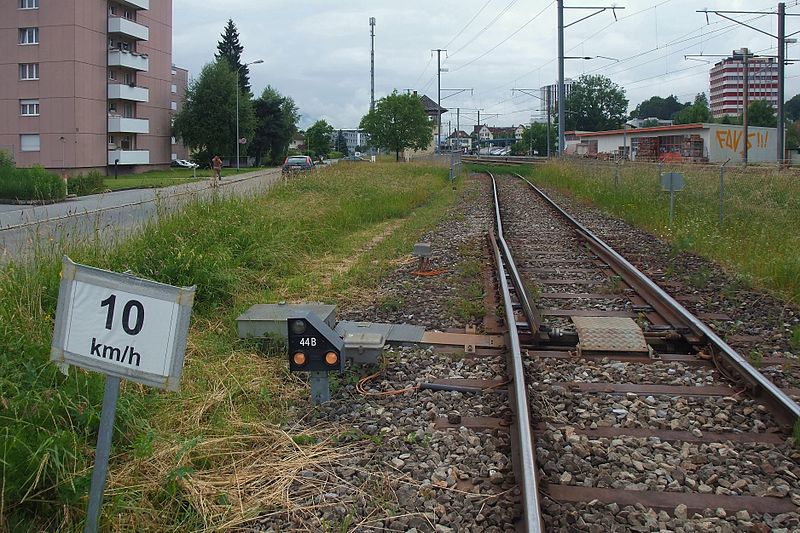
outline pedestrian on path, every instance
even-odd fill
[[[219,186],[219,182],[221,179],[221,175],[222,161],[218,155],[216,155],[212,158],[211,163],[213,174],[211,182],[211,186],[215,188]]]

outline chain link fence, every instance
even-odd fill
[[[453,181],[461,175],[462,169],[462,152],[458,150],[451,152],[450,163],[449,180]]]

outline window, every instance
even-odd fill
[[[39,99],[34,99],[32,100],[20,100],[20,116],[39,116]]]
[[[20,9],[38,9],[39,7],[39,0],[20,0]]]
[[[26,45],[39,43],[39,29],[34,27],[35,28],[21,28],[19,31],[19,44]]]
[[[116,80],[116,74],[114,70],[112,69],[108,69],[108,79],[111,80]]]
[[[24,152],[36,152],[40,151],[40,138],[39,134],[20,134],[20,150]]]
[[[172,101],[171,104],[171,110],[176,111],[177,111],[177,102]]]
[[[172,145],[176,145],[177,143],[177,141],[175,137],[173,137],[175,136],[171,137],[171,143]]]
[[[175,84],[171,84],[171,93],[173,93],[173,94],[177,93],[177,85]]]
[[[25,64],[19,64],[20,80],[35,80],[39,79],[39,63],[29,63]]]

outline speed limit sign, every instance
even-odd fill
[[[51,354],[51,360],[62,365],[74,365],[94,371],[169,390],[177,390],[179,385],[195,288],[180,288],[126,275],[77,264],[65,257],[63,261],[62,275]]]

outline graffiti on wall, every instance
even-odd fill
[[[730,128],[717,130],[716,135],[717,140],[721,149],[729,149],[738,152],[744,149],[743,142],[744,133],[743,130]],[[768,148],[769,132],[748,132],[747,149],[749,150],[754,147],[764,149]]]

